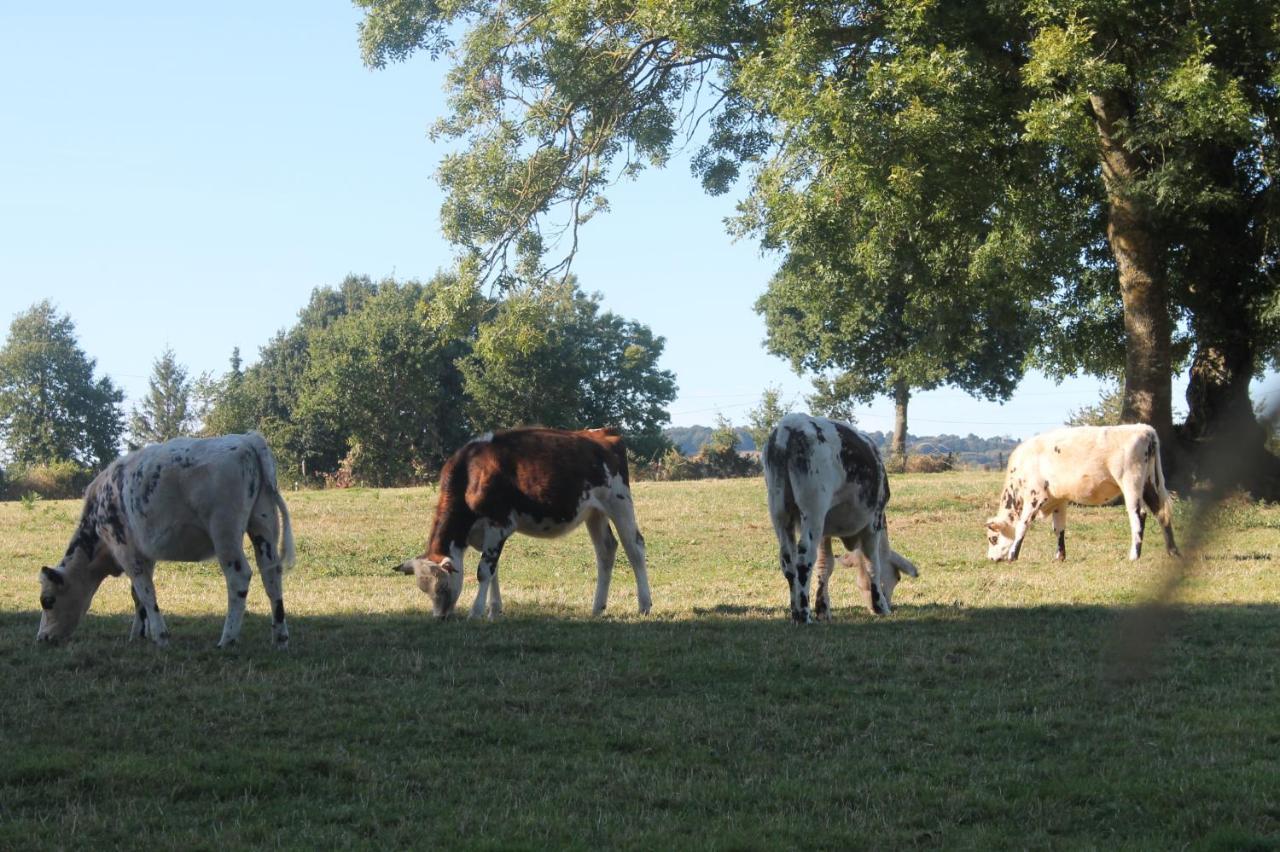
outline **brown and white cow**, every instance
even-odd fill
[[[461,593],[465,550],[469,544],[481,552],[477,573],[479,588],[470,613],[473,618],[485,615],[490,591],[489,618],[500,614],[502,606],[497,574],[498,562],[506,541],[515,531],[537,537],[559,537],[585,522],[596,552],[597,582],[593,611],[597,615],[605,609],[618,542],[609,526],[612,521],[635,574],[639,613],[646,614],[652,606],[646,569],[644,540],[635,520],[624,442],[618,431],[610,428],[575,431],[544,428],[522,428],[488,433],[469,442],[453,454],[442,469],[436,514],[425,553],[401,564],[398,570],[416,577],[419,588],[431,597],[435,616],[444,618],[452,609]]]
[[[142,448],[112,462],[87,488],[78,527],[59,565],[40,569],[42,616],[36,640],[53,643],[70,637],[106,576],[128,575],[136,608],[130,638],[148,636],[159,646],[167,645],[170,634],[157,604],[152,572],[157,561],[201,561],[216,557],[222,567],[227,585],[228,609],[219,647],[231,646],[239,636],[252,572],[243,548],[245,533],[251,538],[263,585],[272,604],[274,644],[283,649],[289,644],[282,593],[282,572],[294,563],[295,551],[288,509],[277,488],[275,460],[260,433],[203,439],[183,438]]]
[[[1165,486],[1157,434],[1149,425],[1122,425],[1118,426],[1062,428],[1038,435],[1019,444],[1009,456],[1006,478],[997,514],[986,522],[989,559],[1016,561],[1025,536],[1035,516],[1051,515],[1057,538],[1057,561],[1065,559],[1065,511],[1068,502],[1091,506],[1106,504],[1121,494],[1128,512],[1131,529],[1130,560],[1140,557],[1146,518],[1145,506],[1155,513],[1163,529],[1167,552],[1179,556],[1171,527],[1172,503]]]
[[[782,572],[790,590],[792,619],[802,623],[830,619],[829,579],[834,566],[831,539],[838,536],[849,551],[839,561],[855,569],[866,606],[873,614],[889,614],[894,589],[903,572],[916,578],[916,566],[889,547],[885,510],[890,495],[887,475],[874,442],[848,424],[796,412],[783,417],[767,438],[763,459],[769,509],[779,546]],[[810,610],[809,582],[815,565],[819,578],[813,614]]]

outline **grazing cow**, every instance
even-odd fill
[[[858,570],[857,580],[868,609],[875,614],[889,614],[893,591],[902,573],[917,577],[916,566],[889,547],[885,514],[889,493],[887,474],[873,441],[844,422],[797,413],[785,416],[769,434],[763,456],[769,510],[780,549],[781,568],[791,594],[791,616],[796,622],[811,623],[809,588],[812,569],[817,566],[818,586],[815,602],[816,618],[830,620],[829,579],[834,566],[830,538],[840,537],[848,551],[839,561]]]
[[[1146,515],[1143,504],[1156,514],[1163,530],[1168,553],[1178,556],[1171,523],[1172,506],[1162,471],[1157,433],[1148,425],[1122,425],[1118,426],[1062,428],[1038,435],[1019,444],[1010,455],[998,513],[986,522],[990,560],[1017,560],[1024,537],[1036,515],[1051,515],[1057,538],[1057,561],[1065,560],[1065,512],[1068,501],[1089,506],[1103,505],[1122,494],[1131,525],[1131,561],[1140,558]]]
[[[544,428],[522,428],[485,434],[469,442],[453,454],[442,469],[436,513],[425,553],[403,563],[397,569],[416,577],[419,588],[431,597],[435,616],[444,617],[452,610],[462,590],[463,557],[468,544],[481,552],[477,573],[479,587],[470,615],[474,618],[484,615],[490,590],[489,618],[502,613],[497,567],[506,540],[516,532],[538,537],[559,537],[585,521],[596,552],[597,583],[593,612],[598,615],[605,609],[618,542],[608,524],[614,524],[635,575],[640,614],[650,612],[651,597],[646,570],[644,541],[634,515],[624,443],[618,431],[610,428],[573,431]]]
[[[42,617],[36,640],[54,642],[68,638],[88,608],[101,582],[108,576],[129,575],[136,610],[129,639],[148,635],[159,647],[168,644],[169,632],[158,608],[152,576],[157,560],[200,561],[216,556],[225,574],[229,608],[218,647],[234,644],[240,632],[252,572],[243,548],[246,531],[250,537],[263,583],[272,607],[275,646],[286,649],[288,637],[282,594],[282,571],[294,563],[295,551],[288,509],[277,487],[275,461],[262,435],[253,433],[204,439],[181,438],[139,449],[111,463],[87,487],[79,525],[59,566],[40,569]]]

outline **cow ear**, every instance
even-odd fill
[[[988,520],[986,523],[986,528],[993,532],[999,532],[1001,528],[999,523],[994,520]]]
[[[62,573],[53,568],[47,567],[41,567],[41,577],[55,586],[60,586],[65,584],[66,580]]]
[[[418,559],[409,559],[394,566],[391,570],[408,575],[413,575],[415,572],[415,563],[419,561]]]
[[[433,563],[433,570],[442,576],[450,574],[456,573],[457,569],[454,565],[450,557],[446,557],[439,563]]]

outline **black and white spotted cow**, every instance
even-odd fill
[[[215,557],[223,567],[228,595],[228,612],[218,647],[233,645],[240,632],[252,572],[243,547],[246,532],[250,537],[263,584],[272,604],[274,644],[283,649],[289,644],[282,593],[282,572],[294,563],[295,551],[288,509],[277,487],[275,460],[260,433],[203,439],[183,438],[141,448],[113,462],[87,487],[80,522],[60,564],[40,569],[42,616],[36,640],[51,643],[67,639],[86,613],[99,586],[107,576],[128,575],[136,608],[130,638],[149,636],[157,645],[166,646],[170,635],[157,604],[152,576],[156,561],[201,561]]]
[[[858,582],[868,609],[875,614],[889,614],[893,591],[902,573],[917,577],[916,566],[889,547],[885,511],[889,496],[888,477],[873,441],[846,423],[800,413],[786,415],[768,436],[763,456],[769,511],[780,548],[781,568],[790,589],[792,619],[803,623],[830,618],[829,579],[834,566],[830,539],[840,538],[848,551],[839,561],[858,571]],[[810,609],[810,580],[815,567],[819,578],[813,614]]]
[[[1171,524],[1172,504],[1164,482],[1157,434],[1151,426],[1137,424],[1103,427],[1078,427],[1058,429],[1038,435],[1019,444],[1009,456],[1006,477],[997,514],[986,521],[989,559],[1016,561],[1025,536],[1035,516],[1051,515],[1057,539],[1057,561],[1065,560],[1065,512],[1068,501],[1089,506],[1103,505],[1122,494],[1131,525],[1131,561],[1140,557],[1146,516],[1143,504],[1156,514],[1163,530],[1168,553],[1178,555]]]

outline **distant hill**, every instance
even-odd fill
[[[975,466],[1002,466],[1011,450],[1019,444],[1018,440],[1005,436],[985,438],[971,434],[964,436],[945,434],[930,436],[919,436],[907,433],[908,451],[914,454],[953,454],[960,464]],[[683,455],[692,456],[709,440],[714,427],[696,425],[687,427],[674,427],[666,429],[664,433]],[[738,427],[739,449],[745,451],[756,450],[754,442],[745,428]],[[872,438],[884,453],[891,439],[891,432],[868,431],[868,436]]]

